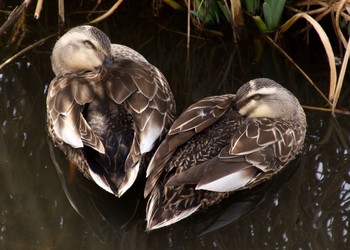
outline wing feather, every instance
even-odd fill
[[[94,78],[93,73],[81,73],[79,74],[67,74],[67,75],[55,78],[50,85],[47,98],[47,106],[49,123],[52,125],[54,135],[52,135],[53,140],[56,137],[56,142],[60,143],[57,139],[58,139],[71,146],[74,148],[82,148],[84,144],[104,154],[104,148],[101,142],[92,131],[81,113],[85,104],[89,103],[95,98],[94,86],[94,82],[99,79]]]
[[[300,149],[298,145],[300,145],[296,138],[302,136],[298,134],[303,132],[294,125],[284,121],[273,121],[270,119],[252,119],[241,125],[241,128],[232,136],[230,144],[223,148],[219,155],[207,161],[182,172],[178,173],[170,178],[165,186],[196,185],[196,189],[201,189],[219,192],[228,192],[237,190],[243,188],[249,183],[251,183],[259,178],[262,180],[269,178],[270,174],[276,172],[289,162]]]
[[[174,99],[168,84],[165,78],[156,67],[146,62],[139,61],[137,62],[129,60],[121,60],[111,68],[111,76],[108,80],[108,94],[115,102],[123,104],[128,112],[132,115],[134,122],[134,139],[125,166],[125,170],[128,170],[136,165],[140,159],[141,154],[151,151],[157,140],[165,134],[173,122],[176,109]],[[126,93],[120,94],[121,90]]]
[[[164,167],[167,162],[172,156],[177,148],[185,143],[196,134],[207,128],[218,120],[230,107],[235,98],[235,95],[225,95],[221,96],[207,97],[192,105],[187,109],[176,119],[169,132],[160,146],[159,146],[150,163],[147,170],[147,180],[144,193],[145,198],[150,193],[157,181],[160,175],[164,171]],[[167,169],[169,172],[171,169]]]

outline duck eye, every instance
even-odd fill
[[[263,97],[262,96],[261,94],[257,94],[253,96],[253,99],[255,100],[259,100]]]
[[[87,46],[93,48],[91,49],[96,49],[95,45],[89,40],[84,40],[84,44]]]

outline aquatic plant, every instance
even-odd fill
[[[350,31],[350,8],[347,6],[348,0],[303,0],[299,1],[271,0],[191,0],[153,0],[153,9],[156,14],[160,14],[162,6],[167,5],[177,11],[187,11],[187,47],[190,47],[191,26],[195,26],[198,30],[210,33],[214,35],[223,35],[222,26],[230,24],[232,28],[233,39],[236,43],[247,27],[243,22],[252,19],[256,24],[260,31],[267,32],[266,37],[275,46],[302,72],[306,79],[317,89],[317,85],[311,79],[292,59],[283,49],[278,47],[277,39],[281,37],[281,34],[289,30],[297,20],[302,19],[307,20],[307,24],[298,30],[293,30],[294,33],[308,32],[313,28],[318,34],[325,49],[329,64],[330,70],[330,78],[328,95],[326,96],[319,90],[317,90],[326,101],[326,103],[332,113],[339,112],[336,108],[341,91],[347,66],[348,59],[350,52],[347,36]],[[36,2],[37,4],[34,14],[35,18],[39,19],[43,0],[23,0],[22,5],[12,11],[7,20],[0,28],[0,37],[10,26],[14,25],[12,37],[19,45],[26,34],[22,29],[27,29],[25,15],[28,8],[31,3]],[[86,14],[90,24],[99,22],[110,16],[119,7],[123,0],[115,0],[111,7],[106,10],[97,12],[96,10],[101,9],[101,1],[92,0],[87,2],[94,3],[94,7]],[[326,17],[330,17],[325,22],[326,26],[331,21],[339,46],[340,52],[345,51],[342,55],[343,59],[341,71],[337,72],[336,66],[336,58],[333,51],[335,47],[330,43],[329,35],[325,32],[323,27],[320,22]],[[56,35],[52,35],[41,40],[23,49],[0,65],[0,69],[17,57]],[[58,22],[59,32],[62,33],[65,26],[64,5],[63,0],[58,0]],[[98,14],[97,18],[91,20],[90,16]],[[273,33],[276,40],[272,40]],[[243,17],[243,12],[248,14]],[[286,21],[285,17],[291,17]]]
[[[341,0],[339,1],[303,1],[295,5],[295,7],[288,7],[288,9],[296,13],[279,28],[277,35],[280,35],[288,30],[295,22],[301,18],[307,20],[310,25],[303,29],[303,31],[308,31],[312,26],[321,39],[321,40],[326,52],[330,69],[330,77],[328,98],[325,98],[334,116],[342,87],[349,58],[350,52],[350,47],[349,42],[347,42],[340,26],[341,25],[348,30],[350,26],[349,23],[350,18],[348,9],[346,7],[347,0]],[[329,37],[320,24],[320,20],[323,18],[330,13],[333,26],[339,42],[343,46],[339,49],[345,48],[346,50],[344,54],[339,73],[337,72],[336,65],[336,59],[334,55],[333,48],[329,40]],[[313,7],[311,11],[309,7]],[[306,11],[302,9],[306,7]],[[317,84],[311,83],[315,86]]]

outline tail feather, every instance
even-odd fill
[[[189,188],[183,189],[183,187],[162,187],[156,186],[153,190],[148,201],[146,211],[146,215],[147,225],[146,230],[149,231],[163,227],[168,226],[175,223],[188,217],[197,211],[202,207],[202,194],[206,192],[196,190],[193,188]],[[193,193],[196,192],[196,195]]]

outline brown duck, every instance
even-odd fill
[[[266,180],[271,178],[290,162],[302,148],[307,126],[305,114],[296,97],[289,91],[274,81],[266,78],[260,78],[245,83],[235,94],[207,97],[192,105],[176,119],[169,132],[157,150],[150,163],[147,170],[148,177],[145,188],[145,198],[150,194],[146,210],[147,230],[151,230],[170,225],[181,220],[202,209],[217,203],[234,191],[251,188]]]
[[[56,76],[50,84],[47,97],[47,110],[48,132],[53,141],[86,176],[94,181],[103,189],[119,197],[133,184],[144,164],[144,156],[153,149],[161,137],[166,134],[174,120],[175,108],[175,102],[169,86],[162,73],[137,52],[125,46],[111,43],[107,35],[97,28],[85,25],[73,28],[61,37],[54,46],[51,58],[53,70]]]

